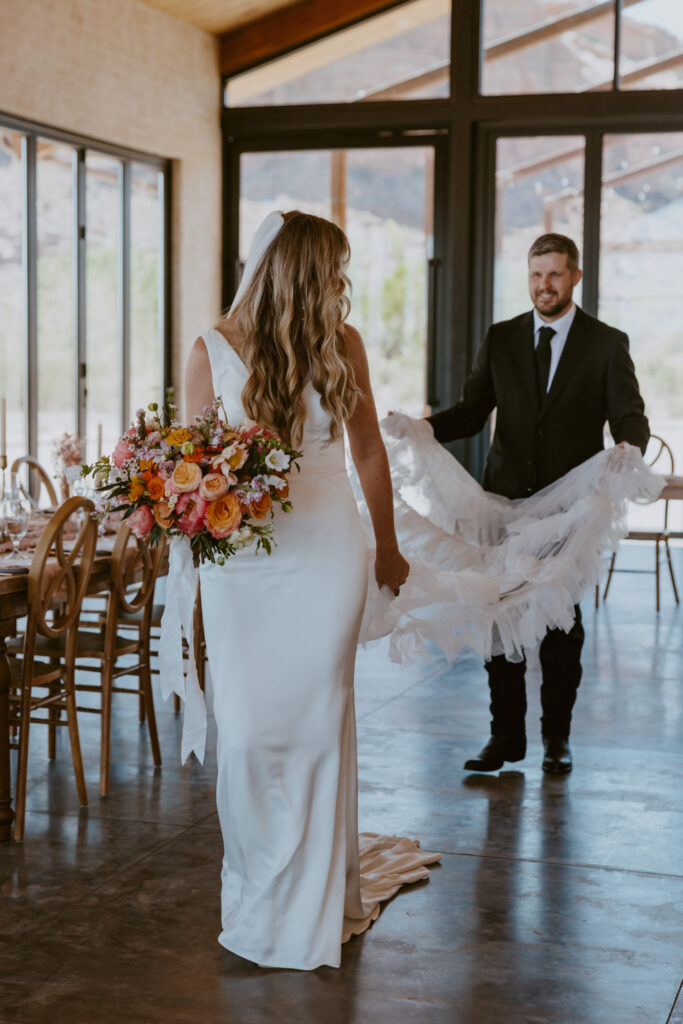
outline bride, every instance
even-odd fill
[[[336,225],[317,217],[294,212],[270,215],[258,231],[239,291],[228,315],[194,342],[186,370],[186,409],[189,420],[220,395],[231,424],[251,417],[302,451],[301,472],[290,475],[292,514],[275,511],[276,548],[270,558],[242,550],[223,567],[206,563],[200,571],[203,618],[218,734],[217,803],[224,843],[221,945],[262,966],[308,969],[340,963],[342,941],[366,929],[377,916],[379,902],[390,897],[403,883],[425,877],[438,855],[423,852],[409,839],[358,834],[356,745],[353,683],[357,642],[366,601],[368,543],[345,467],[344,430],[371,520],[376,547],[375,582],[398,594],[410,571],[397,543],[389,466],[376,415],[363,341],[345,321],[349,311],[346,270],[350,254],[347,238]]]

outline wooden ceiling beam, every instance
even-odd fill
[[[220,38],[220,55],[221,73],[226,76],[234,75],[335,31],[353,24],[373,15],[400,5],[406,0],[344,0],[343,4],[335,0],[300,0],[259,19],[222,34]]]

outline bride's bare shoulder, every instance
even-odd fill
[[[365,348],[362,337],[358,330],[350,324],[345,323],[342,329],[347,352],[352,361],[365,360]]]
[[[343,331],[344,340],[347,354],[356,371],[367,366],[367,356],[363,340],[358,330],[349,324],[343,324]]]

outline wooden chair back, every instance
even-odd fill
[[[142,613],[141,636],[149,637],[155,587],[165,550],[165,535],[157,545],[152,546],[148,540],[138,538],[123,521],[119,528],[111,559],[111,587],[107,611],[107,647],[113,647],[119,618],[122,613],[133,614]]]
[[[657,472],[667,476],[675,474],[675,462],[672,450],[668,443],[660,435],[651,434],[644,456],[644,462]],[[664,500],[664,515],[663,528],[665,532],[668,528],[669,500]],[[636,504],[648,504],[650,503],[636,500]]]
[[[56,507],[59,503],[54,485],[49,475],[36,458],[30,455],[25,456],[15,459],[11,466],[10,471],[11,475],[17,475],[21,466],[24,465],[35,471],[38,484],[35,499],[20,481],[19,486],[22,492],[28,499],[33,507],[38,507],[40,495],[41,486],[45,486],[51,507]]]
[[[97,539],[97,524],[90,514],[95,510],[93,502],[81,496],[70,498],[58,508],[42,532],[31,563],[28,578],[28,595],[29,613],[27,621],[24,655],[27,662],[33,659],[36,632],[54,640],[62,636],[78,624],[81,605],[91,575]]]
[[[666,475],[674,475],[675,470],[673,453],[668,443],[660,436],[656,434],[651,434],[644,456],[644,460],[649,467],[656,468],[656,472]]]

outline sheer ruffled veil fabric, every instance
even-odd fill
[[[486,492],[435,439],[428,422],[398,414],[381,422],[394,484],[396,521],[400,547],[412,565],[409,579],[396,600],[388,592],[370,588],[361,633],[361,643],[389,635],[391,659],[406,665],[420,655],[429,656],[426,644],[431,641],[451,659],[467,644],[486,658],[502,653],[512,660],[520,660],[523,649],[537,645],[547,628],[571,629],[574,606],[601,577],[606,559],[626,531],[626,511],[629,500],[655,501],[665,481],[645,465],[639,450],[631,446],[604,450],[534,496],[515,501]],[[369,517],[361,499],[360,505],[366,527],[371,537]],[[357,499],[361,492],[355,480]]]

